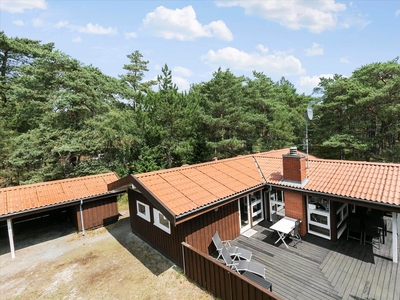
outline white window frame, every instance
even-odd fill
[[[154,208],[153,207],[154,225],[157,227],[161,229],[169,234],[171,233],[170,226],[170,222],[161,212]],[[160,217],[162,217],[166,220],[168,221],[168,227],[161,223],[160,221]]]
[[[337,208],[336,215],[340,214],[341,218],[341,222],[337,222],[337,238],[339,239],[342,234],[346,228],[347,227],[346,222],[345,222],[348,216],[349,208],[347,203],[343,203],[338,209]],[[343,227],[342,225],[343,223]]]
[[[270,193],[270,218],[273,213],[276,212],[278,216],[283,217],[285,217],[285,207],[284,194],[282,190],[280,190],[272,189],[272,191]],[[274,208],[275,205],[278,209],[277,212]]]
[[[149,205],[145,204],[142,202],[138,200],[136,200],[137,208],[137,215],[142,218],[149,222],[150,222],[150,210]],[[141,213],[139,209],[139,205],[141,205],[145,207],[145,214]]]
[[[331,239],[331,234],[332,234],[330,226],[331,222],[330,217],[330,201],[322,198],[312,197],[308,196],[307,199],[307,204],[308,226],[308,233],[322,237],[326,239]],[[327,220],[327,224],[325,224],[312,220],[311,215],[314,214],[322,216],[326,218]],[[314,231],[310,228],[310,224],[324,229],[328,229],[329,235],[322,234],[318,232]],[[313,201],[323,201],[326,205],[327,203],[327,210],[323,210],[316,207],[316,206]],[[312,202],[314,203],[309,203]]]

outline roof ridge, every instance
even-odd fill
[[[225,158],[220,160],[203,162],[204,163],[199,163],[191,165],[185,165],[180,167],[176,167],[168,169],[159,170],[142,173],[136,174],[133,175],[143,177],[159,174],[161,174],[170,173],[183,170],[184,169],[191,169],[209,165],[214,165],[220,163],[224,163],[222,162],[237,160],[246,158],[250,158],[254,156],[254,154],[250,154],[248,155],[243,155],[230,158]]]
[[[343,160],[325,159],[319,158],[317,159],[309,159],[309,161],[320,161],[330,163],[352,164],[359,164],[372,165],[387,166],[400,167],[400,163],[395,163],[377,162],[358,161],[348,160]]]
[[[112,174],[116,175],[115,172],[107,172],[109,173],[105,173],[90,175],[78,177],[70,178],[55,180],[48,181],[35,183],[23,185],[4,187],[6,188],[0,188],[0,191],[7,191],[16,189],[27,188],[32,188],[41,186],[52,185],[62,183],[64,183],[81,180],[89,180],[89,179],[98,177],[99,178],[103,178],[106,176],[112,175]]]

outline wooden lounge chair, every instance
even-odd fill
[[[262,265],[255,262],[248,261],[246,260],[242,260],[236,261],[232,259],[226,247],[222,247],[221,255],[225,263],[225,265],[235,270],[240,273],[243,272],[250,272],[265,278],[265,267]]]
[[[234,261],[236,259],[243,259],[249,261],[251,261],[250,260],[252,256],[252,252],[248,250],[239,247],[235,247],[230,245],[230,241],[222,241],[217,231],[212,238],[213,241],[219,254],[217,258],[218,260],[222,255],[222,248],[226,248],[230,257],[233,257]]]

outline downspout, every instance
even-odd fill
[[[13,229],[12,219],[7,219],[7,224],[9,240],[10,250],[11,254],[11,258],[14,259],[15,257],[15,252],[13,236],[14,238]]]
[[[83,205],[83,201],[81,198],[80,203],[80,211],[81,221],[82,231],[82,235],[85,236],[84,222],[83,215],[83,211],[82,207]]]
[[[398,216],[400,214],[394,213],[392,213],[392,247],[393,259],[392,257],[393,263],[398,263],[398,252],[397,245],[398,231],[397,233],[399,219]]]

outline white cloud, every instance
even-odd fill
[[[228,7],[239,6],[244,8],[246,14],[251,15],[257,15],[268,20],[276,22],[290,29],[297,30],[303,28],[307,28],[310,32],[319,33],[329,29],[335,29],[338,25],[338,17],[339,13],[346,10],[346,5],[341,3],[335,3],[335,0],[317,0],[311,1],[307,0],[289,1],[272,0],[266,1],[225,1],[216,1],[217,6],[224,7]]]
[[[80,43],[82,41],[81,38],[82,37],[77,36],[79,37],[77,37],[73,39],[72,38],[72,42],[76,43]]]
[[[260,44],[256,46],[256,50],[257,49],[264,53],[266,53],[270,50],[268,48]]]
[[[34,18],[36,19],[32,19],[32,25],[35,27],[40,27],[44,26],[44,23],[42,19],[40,18]]]
[[[0,10],[3,10],[10,13],[24,13],[26,9],[27,10],[34,9],[47,9],[47,4],[45,0],[1,0],[0,3]]]
[[[83,33],[91,34],[104,35],[108,35],[117,34],[118,32],[116,28],[114,28],[110,27],[106,28],[98,24],[92,25],[94,24],[90,23],[85,26],[74,25],[69,23],[68,21],[60,21],[53,26],[59,29],[60,28],[66,28],[72,31],[77,31]]]
[[[305,71],[302,67],[300,61],[292,55],[288,55],[282,52],[276,52],[272,54],[247,53],[231,47],[227,47],[216,51],[209,50],[207,54],[202,56],[201,59],[208,64],[212,65],[215,67],[221,67],[245,71],[264,71],[270,74],[276,74],[282,76],[300,74],[304,73]]]
[[[343,57],[342,57],[339,59],[341,63],[344,63],[349,64],[350,62],[347,56]]]
[[[314,88],[317,87],[320,82],[320,78],[324,77],[325,78],[333,78],[334,74],[322,74],[318,76],[311,76],[313,77],[307,76],[301,76],[298,80],[296,84],[297,87],[298,85],[299,92],[303,92],[309,94],[311,94]]]
[[[196,13],[191,5],[180,9],[168,9],[162,6],[158,6],[153,12],[147,14],[145,19],[143,20],[144,28],[150,31],[156,36],[168,39],[175,39],[183,41],[186,40],[195,40],[196,38],[207,37],[214,37],[228,41],[234,40],[232,34],[224,22],[220,20],[214,21],[207,25],[202,25],[196,18]]]
[[[12,23],[18,26],[23,26],[26,24],[21,20],[15,20],[13,21],[12,22]]]
[[[178,87],[179,91],[188,91],[190,87],[190,82],[185,78],[177,76],[173,76],[172,78],[172,82],[176,84]]]
[[[130,40],[128,39],[135,38],[137,37],[137,34],[134,32],[124,32],[125,39]]]
[[[185,77],[189,77],[193,75],[193,72],[190,70],[186,68],[178,66],[177,66],[172,69],[172,74]]]
[[[309,48],[305,50],[307,56],[311,56],[322,55],[324,54],[324,50],[323,50],[322,46],[317,43],[313,43],[313,45]]]
[[[398,9],[397,11],[396,9],[395,15],[396,17],[400,16],[400,9]]]

